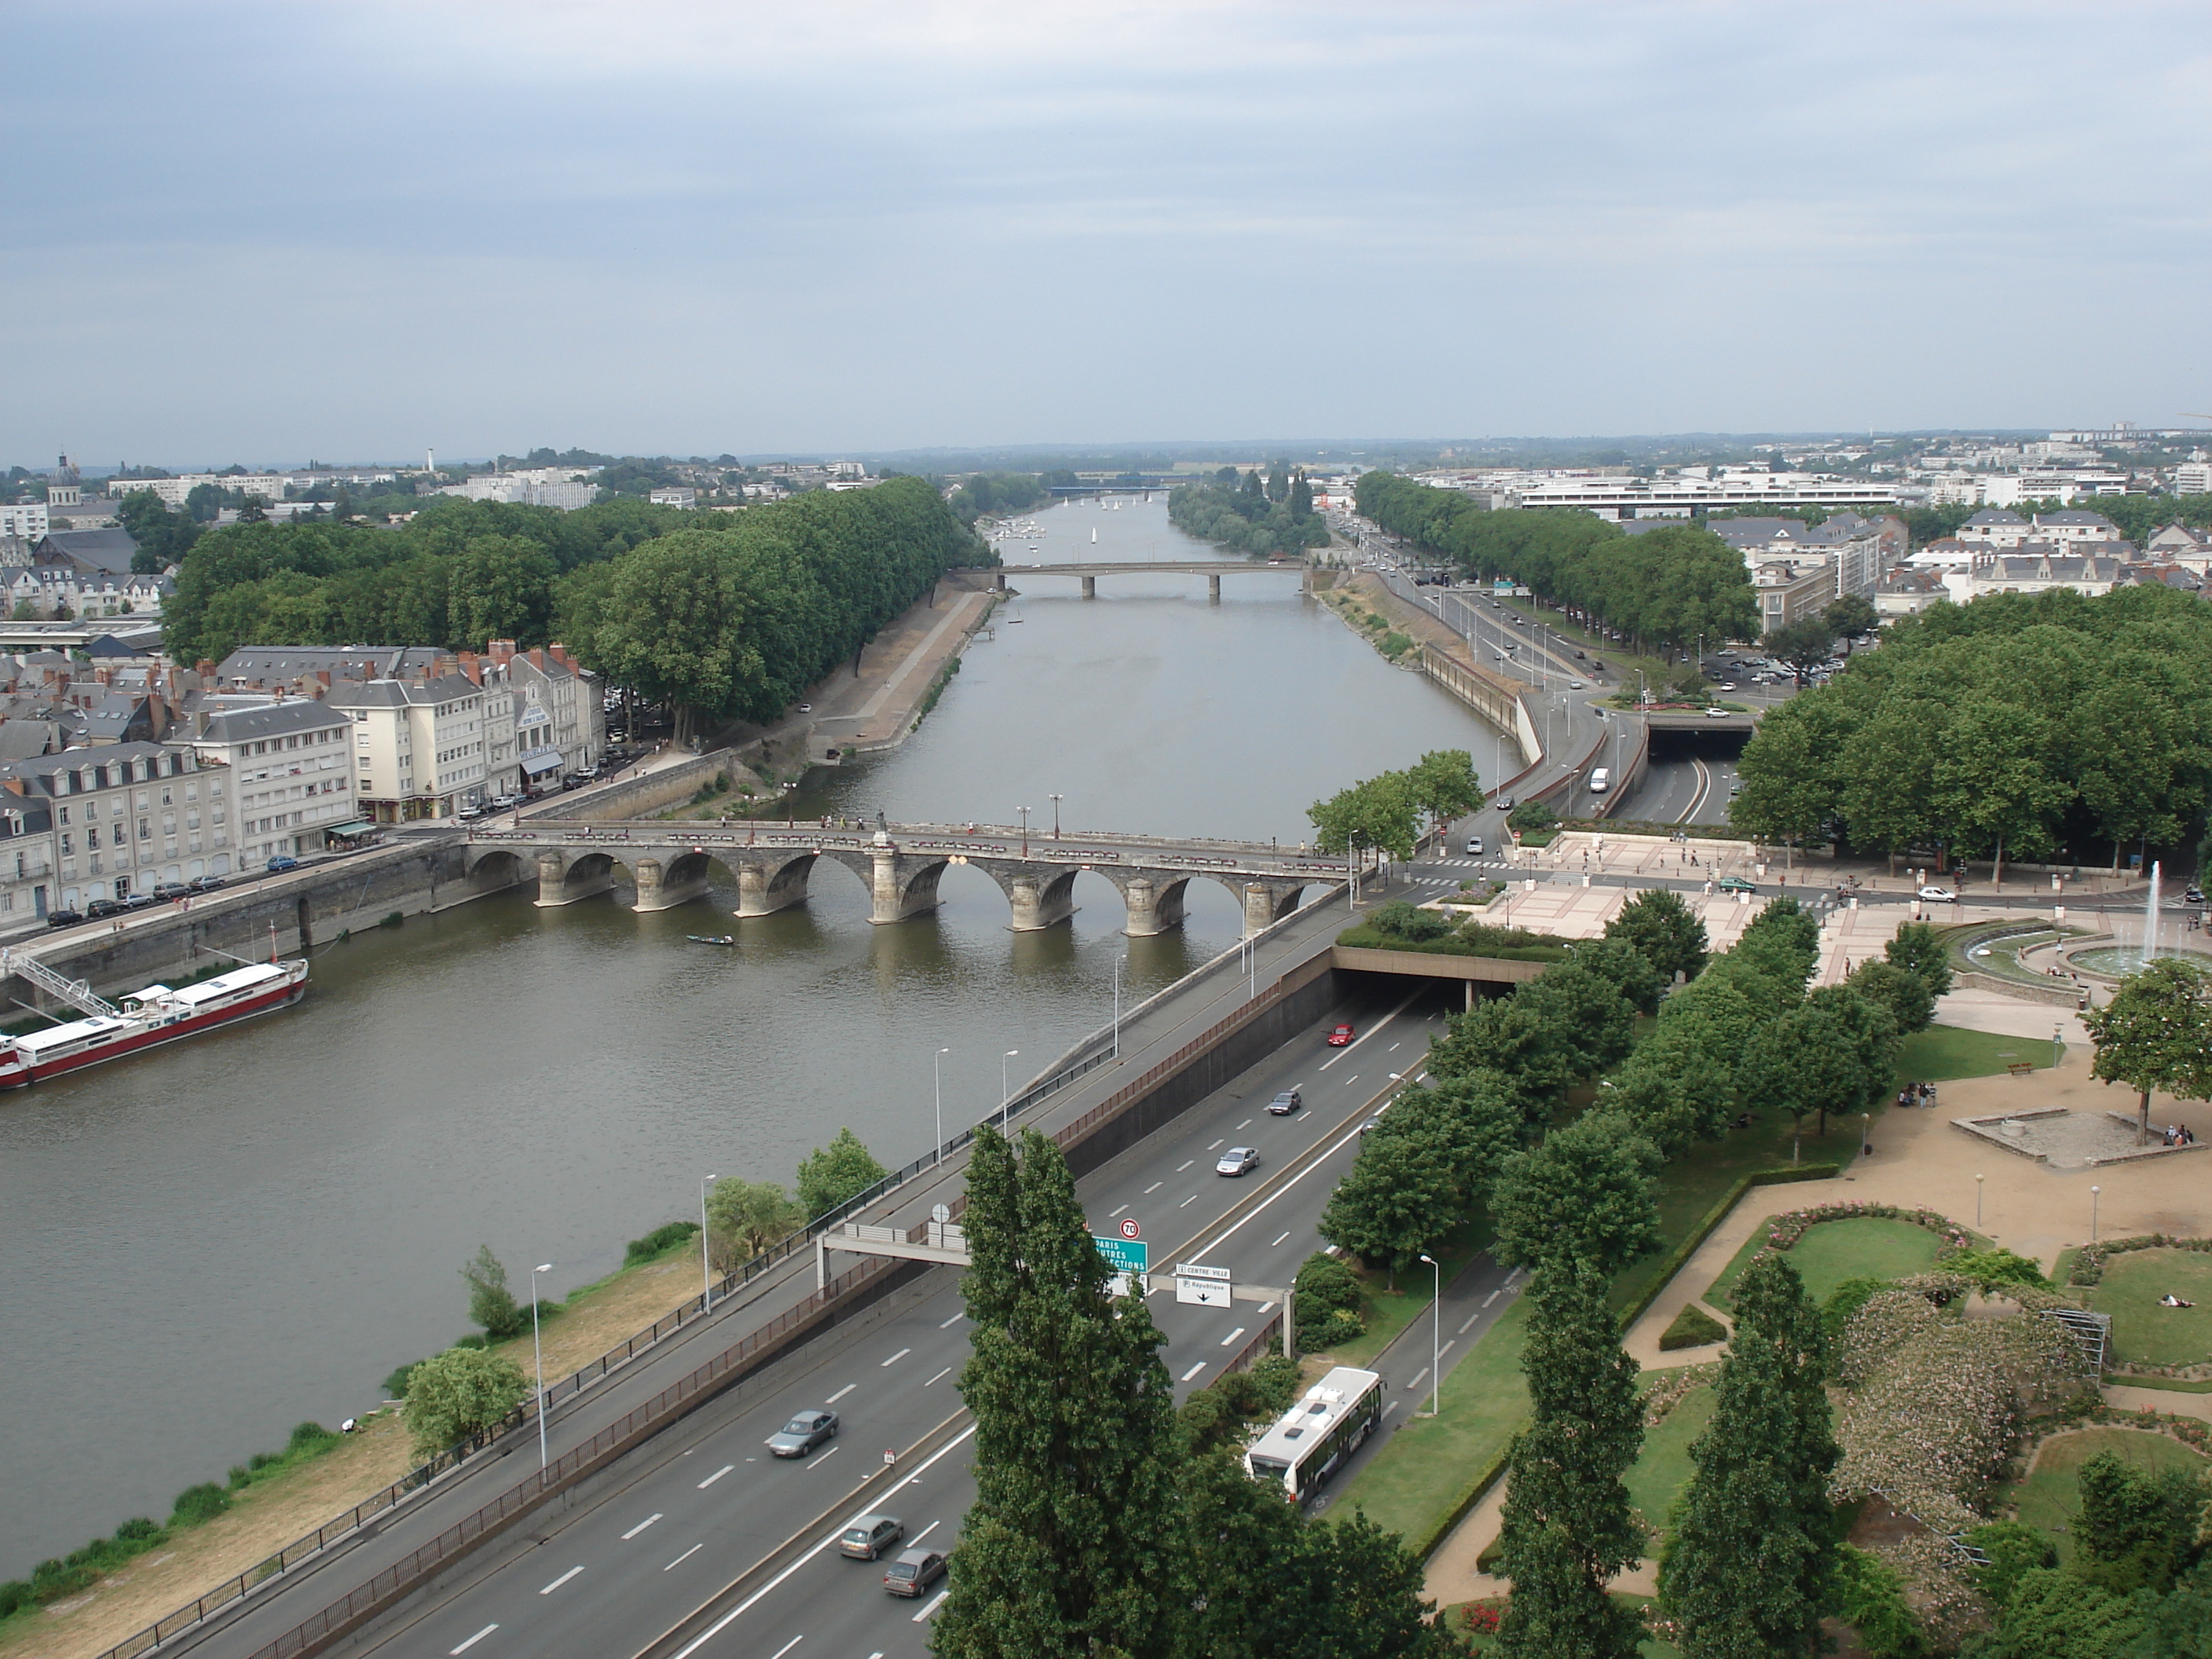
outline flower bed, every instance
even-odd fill
[[[1646,1427],[1657,1427],[1691,1392],[1717,1382],[1721,1368],[1720,1363],[1715,1360],[1660,1372],[1660,1379],[1645,1394],[1643,1403]]]
[[[2103,1240],[2082,1247],[2075,1253],[2067,1282],[2075,1286],[2094,1287],[2101,1282],[2107,1262],[2112,1255],[2155,1249],[2172,1249],[2201,1253],[2212,1252],[2212,1239],[2179,1237],[2158,1233],[2119,1239]]]
[[[1953,1249],[1966,1249],[1973,1240],[1970,1232],[1948,1218],[1927,1208],[1911,1208],[1872,1202],[1841,1202],[1785,1212],[1771,1219],[1767,1243],[1772,1249],[1786,1250],[1793,1247],[1814,1226],[1824,1222],[1863,1218],[1895,1219],[1918,1225],[1936,1235]]]

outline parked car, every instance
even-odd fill
[[[1719,891],[1725,893],[1746,893],[1755,894],[1758,890],[1756,884],[1748,879],[1741,877],[1731,876],[1722,878],[1717,884]]]
[[[916,1599],[946,1572],[946,1557],[940,1552],[922,1547],[902,1552],[889,1567],[883,1580],[889,1594]]]
[[[157,907],[162,901],[153,892],[139,892],[129,895],[124,902],[127,910],[134,912]]]
[[[764,1442],[776,1457],[803,1457],[817,1447],[836,1437],[839,1423],[836,1414],[823,1408],[799,1413],[780,1431]]]
[[[85,908],[84,915],[87,920],[104,920],[124,915],[127,908],[126,903],[118,900],[102,898],[91,901]]]
[[[193,893],[202,893],[216,890],[226,884],[227,878],[216,875],[204,875],[191,879],[187,884]]]
[[[1256,1149],[1243,1146],[1233,1146],[1227,1149],[1217,1162],[1217,1175],[1239,1176],[1256,1168],[1260,1160]]]
[[[67,909],[58,909],[48,912],[46,918],[47,925],[52,928],[64,928],[82,923],[86,918],[76,911]]]
[[[872,1561],[878,1559],[883,1552],[904,1539],[903,1522],[896,1517],[879,1515],[866,1515],[856,1518],[841,1534],[838,1547],[841,1553],[850,1558]]]
[[[1954,891],[1936,885],[1924,885],[1917,890],[1917,896],[1922,901],[1939,902],[1955,902],[1957,896]]]
[[[1285,1115],[1294,1114],[1302,1109],[1302,1091],[1294,1087],[1277,1093],[1266,1108],[1270,1115]]]
[[[1326,1039],[1328,1046],[1341,1048],[1349,1046],[1354,1039],[1354,1027],[1349,1024],[1340,1024],[1334,1026]]]

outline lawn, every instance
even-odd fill
[[[1717,1399],[1712,1388],[1696,1388],[1683,1398],[1656,1428],[1647,1429],[1642,1451],[1625,1480],[1631,1500],[1641,1512],[1648,1527],[1664,1527],[1668,1512],[1692,1473],[1687,1449],[1709,1423]]]
[[[1905,1037],[1900,1042],[1897,1066],[1899,1086],[1915,1081],[1936,1081],[2001,1074],[2012,1063],[2026,1063],[2040,1069],[2052,1065],[2054,1044],[2046,1039],[2003,1036],[1937,1024]]]
[[[2071,1558],[2070,1525],[2079,1508],[2078,1470],[2093,1457],[2108,1450],[2134,1466],[2154,1471],[2177,1468],[2203,1469],[2206,1461],[2197,1452],[2163,1434],[2124,1428],[2097,1427],[2059,1437],[2044,1443],[2034,1474],[2008,1492],[2018,1507],[2018,1519],[2043,1533],[2057,1547],[2063,1561]]]
[[[1389,1276],[1382,1271],[1361,1268],[1354,1259],[1352,1270],[1364,1284],[1367,1329],[1359,1339],[1329,1348],[1327,1354],[1340,1364],[1367,1368],[1413,1319],[1425,1313],[1431,1305],[1437,1275],[1419,1263],[1398,1276],[1397,1289],[1388,1290]],[[1490,1241],[1491,1226],[1486,1215],[1455,1230],[1437,1255],[1443,1282],[1449,1283]]]
[[[2110,1358],[2117,1365],[2162,1365],[2201,1364],[2212,1359],[2212,1255],[2190,1251],[2154,1249],[2117,1254],[2109,1258],[2102,1282],[2087,1293],[2093,1309],[2112,1316]],[[2159,1307],[2157,1299],[2168,1292],[2198,1304],[2191,1309]]]
[[[1855,1278],[1892,1279],[1930,1270],[1942,1243],[1936,1235],[1910,1222],[1879,1218],[1857,1218],[1824,1223],[1810,1228],[1787,1255],[1814,1303],[1823,1303],[1843,1281]],[[1731,1287],[1752,1257],[1765,1246],[1767,1230],[1763,1224],[1743,1245],[1717,1278],[1704,1298],[1717,1308],[1729,1308]]]

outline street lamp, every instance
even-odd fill
[[[2091,1244],[2096,1243],[2098,1238],[2098,1212],[2100,1188],[2094,1184],[2090,1188],[2093,1201],[2092,1209],[2092,1224]]]
[[[1977,1187],[1976,1225],[1978,1232],[1983,1226],[1983,1201],[1984,1175],[1978,1173],[1976,1176]]]
[[[1113,961],[1113,1010],[1112,1031],[1112,1056],[1118,1060],[1119,1048],[1119,979],[1121,958],[1117,957]]]
[[[1440,1264],[1431,1256],[1424,1252],[1419,1259],[1432,1267],[1432,1359],[1431,1374],[1432,1393],[1430,1416],[1433,1418],[1440,1414],[1440,1340],[1441,1291]]]
[[[787,827],[795,827],[795,817],[794,797],[799,786],[795,781],[787,781],[779,786],[786,800],[787,817]]]
[[[1010,1107],[1011,1102],[1007,1076],[1006,1060],[1019,1054],[1019,1050],[1010,1050],[1004,1053],[1001,1064],[1002,1076],[1002,1095],[1001,1125],[1003,1129],[1010,1121]]]
[[[2051,1066],[2054,1069],[2059,1065],[2063,1053],[2063,1024],[2055,1024],[2052,1041],[2053,1044]]]
[[[1869,1155],[1870,1130],[1870,1112],[1863,1112],[1862,1157]]]
[[[708,1237],[707,1200],[710,1185],[720,1177],[711,1174],[701,1181],[701,1224],[702,1282],[702,1314],[710,1309],[712,1280]]]
[[[1060,793],[1052,793],[1048,796],[1054,805],[1054,840],[1058,840],[1060,835],[1060,804],[1063,798]]]
[[[531,1271],[531,1287],[537,1396],[538,1436],[541,1451],[541,1473],[546,1468],[548,1461],[544,1414],[545,1407],[539,1320],[536,1287],[538,1275],[550,1272],[552,1263],[537,1265]]]
[[[942,1112],[941,1057],[951,1051],[948,1048],[940,1048],[933,1057],[933,1069],[935,1089],[935,1149],[933,1160],[933,1169],[941,1165],[943,1140],[941,1119]]]
[[[1025,858],[1026,854],[1027,818],[1031,810],[1029,806],[1024,805],[1018,808],[1021,821],[1022,852]]]

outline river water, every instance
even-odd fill
[[[1186,927],[1155,939],[1124,939],[1120,899],[1103,877],[1080,878],[1072,926],[1014,936],[1000,890],[978,871],[948,870],[933,916],[878,929],[858,879],[823,860],[805,908],[738,924],[732,884],[702,902],[642,917],[605,898],[543,911],[512,894],[357,935],[316,958],[308,998],[293,1011],[176,1048],[0,1098],[0,1578],[139,1513],[163,1516],[174,1493],[283,1440],[298,1419],[334,1423],[378,1401],[381,1377],[467,1329],[460,1264],[488,1241],[526,1293],[528,1263],[556,1263],[540,1292],[556,1296],[617,1266],[625,1240],[696,1210],[706,1174],[788,1181],[797,1160],[848,1124],[891,1167],[919,1155],[933,1140],[932,1054],[941,1047],[947,1133],[996,1108],[1004,1050],[1016,1085],[1109,1016],[1115,963],[1133,1001],[1237,941],[1241,910],[1226,888],[1194,880]],[[916,820],[1050,823],[1054,791],[1065,827],[1302,841],[1310,801],[1432,747],[1468,746],[1487,769],[1489,729],[1421,678],[1390,668],[1284,573],[1229,577],[1216,605],[1198,575],[1107,576],[1087,603],[1071,579],[1032,579],[971,649],[935,710],[902,750],[812,781],[794,809]],[[1212,556],[1170,526],[1161,500],[1046,509],[1037,551],[1006,543],[1006,562]],[[702,932],[739,933],[735,951],[687,945]]]

